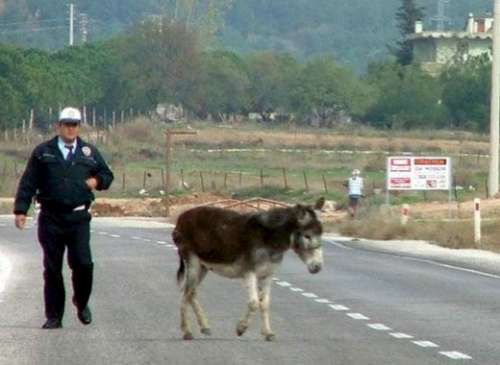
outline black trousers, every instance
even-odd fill
[[[63,259],[66,246],[68,250],[68,263],[72,273],[73,295],[73,302],[80,311],[87,305],[92,290],[93,272],[93,265],[90,247],[90,215],[86,210],[62,214],[42,211],[38,220],[38,238],[43,250],[45,314],[47,318],[63,318],[65,303],[65,290],[62,272]]]

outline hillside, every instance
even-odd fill
[[[291,53],[302,59],[319,54],[334,54],[339,61],[360,71],[371,61],[386,57],[388,45],[398,36],[393,17],[401,0],[380,0],[376,1],[356,0],[233,0],[232,5],[223,15],[225,27],[217,36],[224,47],[240,52],[249,52],[266,49]],[[67,41],[67,1],[55,0],[22,0],[11,2],[0,0],[0,41],[46,48],[61,48]],[[139,2],[132,0],[75,0],[78,14],[87,13],[89,38],[93,40],[109,36],[147,16],[161,13],[174,14],[176,0],[144,0]],[[450,28],[461,28],[469,12],[480,13],[491,11],[491,0],[454,0],[448,5],[447,14],[451,19]],[[437,12],[436,0],[420,0],[420,4],[426,7],[426,26],[433,27],[431,19]],[[79,40],[82,28],[80,15],[77,19],[77,40]],[[198,0],[199,6],[198,12],[203,12],[203,4],[210,0]],[[177,0],[188,4],[188,0]]]

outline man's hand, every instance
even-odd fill
[[[86,182],[87,185],[91,191],[95,190],[98,184],[97,179],[93,177],[90,178],[86,180]]]
[[[24,229],[26,224],[27,216],[23,214],[16,214],[15,217],[15,224],[18,229]]]

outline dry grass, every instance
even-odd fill
[[[410,221],[406,226],[402,226],[399,221],[399,217],[382,214],[373,211],[357,219],[341,223],[335,226],[339,233],[351,237],[356,237],[368,239],[383,240],[403,240],[407,239],[416,240],[424,240],[432,242],[444,247],[456,249],[477,248],[474,242],[473,229],[473,224],[471,220],[439,221]],[[482,248],[500,252],[500,221],[496,220],[492,220],[483,223],[482,232]]]

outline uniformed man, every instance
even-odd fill
[[[92,288],[93,274],[93,264],[89,242],[90,238],[90,219],[89,207],[94,198],[93,190],[103,190],[108,189],[113,179],[112,173],[96,148],[79,138],[81,114],[78,109],[69,107],[61,110],[56,128],[59,135],[37,146],[32,153],[18,187],[14,209],[16,227],[21,229],[25,226],[27,213],[34,196],[41,205],[41,210],[38,220],[38,238],[43,250],[44,282],[44,296],[46,321],[41,328],[48,329],[61,328],[65,304],[65,291],[62,273],[63,258],[66,246],[68,250],[68,262],[72,272],[73,296],[73,303],[76,307],[78,319],[85,325],[92,323],[92,316],[88,303]]]

